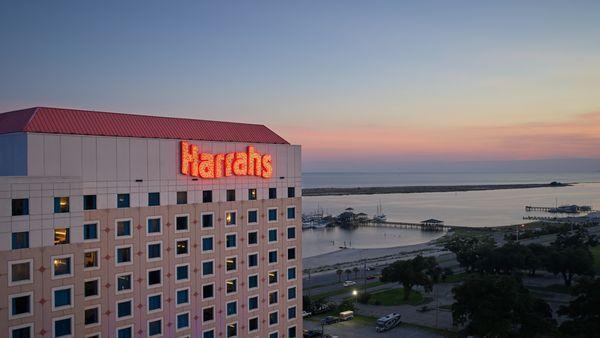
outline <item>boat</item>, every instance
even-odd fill
[[[385,214],[383,214],[382,204],[381,206],[381,200],[379,200],[379,203],[377,207],[377,211],[373,218],[374,221],[377,222],[384,222],[388,219],[387,218]]]

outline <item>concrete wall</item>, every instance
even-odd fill
[[[27,175],[27,135],[24,133],[15,133],[11,134],[0,134],[0,176],[22,176]]]

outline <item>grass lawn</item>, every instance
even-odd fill
[[[600,245],[590,248],[591,251],[594,259],[594,268],[596,272],[596,273],[600,273]]]
[[[409,296],[407,301],[404,298],[404,288],[397,288],[371,294],[368,303],[371,305],[376,305],[389,306],[406,304],[413,305],[418,305],[423,303],[423,297],[420,293],[416,291],[412,291]]]
[[[352,287],[345,287],[341,289],[338,289],[312,295],[310,296],[311,300],[316,300],[326,298],[333,296],[346,294],[350,297],[352,293],[352,290],[357,290],[361,291],[363,289],[363,285],[360,283]],[[386,284],[380,281],[371,282],[366,284],[367,289],[373,287]]]

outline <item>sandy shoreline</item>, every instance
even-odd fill
[[[402,186],[380,187],[363,187],[341,188],[306,188],[302,190],[303,196],[329,196],[352,195],[389,194],[400,193],[421,193],[444,192],[455,192],[474,191],[493,190],[516,189],[542,188],[545,187],[565,187],[572,184],[556,183],[544,183],[540,184],[499,184],[477,185],[463,185],[441,186]]]

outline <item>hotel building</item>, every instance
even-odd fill
[[[135,115],[40,107],[0,114],[0,336],[12,338],[35,337],[84,337],[88,338],[167,337],[207,338],[212,337],[298,337],[302,334],[301,208],[300,146],[292,145],[263,125]]]

